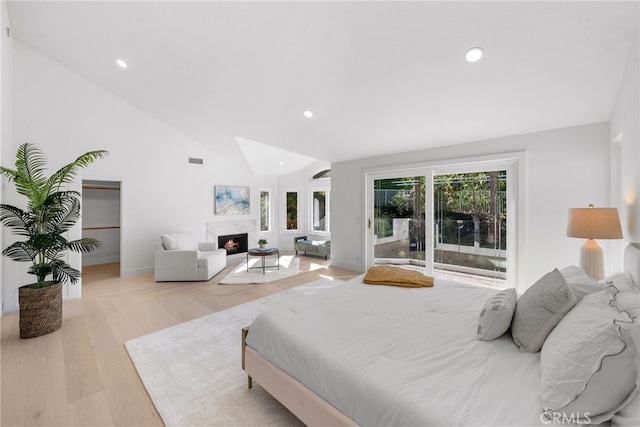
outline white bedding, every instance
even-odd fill
[[[479,313],[483,305],[497,290],[471,285],[457,284],[436,280],[434,288],[405,288],[364,285],[360,276],[342,285],[299,299],[270,310],[257,317],[250,328],[247,343],[268,360],[288,373],[359,424],[367,426],[452,426],[459,425],[496,426],[500,425],[523,426],[545,425],[540,419],[542,405],[539,395],[540,370],[539,353],[520,353],[508,334],[492,342],[477,341],[476,334]]]

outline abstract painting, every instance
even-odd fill
[[[215,186],[215,204],[214,213],[217,215],[227,215],[250,214],[250,187],[222,186]]]

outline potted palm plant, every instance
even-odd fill
[[[95,238],[83,238],[71,241],[67,240],[64,235],[74,226],[80,217],[80,192],[63,189],[66,185],[72,183],[79,169],[86,167],[97,159],[105,157],[109,152],[101,150],[87,152],[54,173],[49,177],[45,177],[46,159],[42,151],[31,143],[24,143],[18,148],[14,170],[0,166],[0,174],[15,184],[16,191],[27,198],[26,209],[7,204],[0,204],[0,221],[16,235],[26,239],[9,244],[1,253],[15,261],[32,263],[27,272],[36,276],[36,282],[19,287],[20,327],[20,338],[31,338],[47,334],[60,329],[62,322],[62,284],[69,282],[74,285],[80,277],[80,272],[65,261],[64,255],[67,250],[78,252],[89,252],[95,250],[101,243]]]

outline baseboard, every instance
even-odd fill
[[[360,272],[362,272],[362,266],[358,264],[354,264],[341,261],[337,260],[338,259],[331,258],[330,262],[330,266],[339,268],[351,271]]]

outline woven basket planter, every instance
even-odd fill
[[[23,286],[19,288],[19,303],[20,309],[19,326],[21,338],[33,338],[51,333],[61,328],[62,322],[62,285],[59,283],[51,286],[40,288],[31,288]]]

